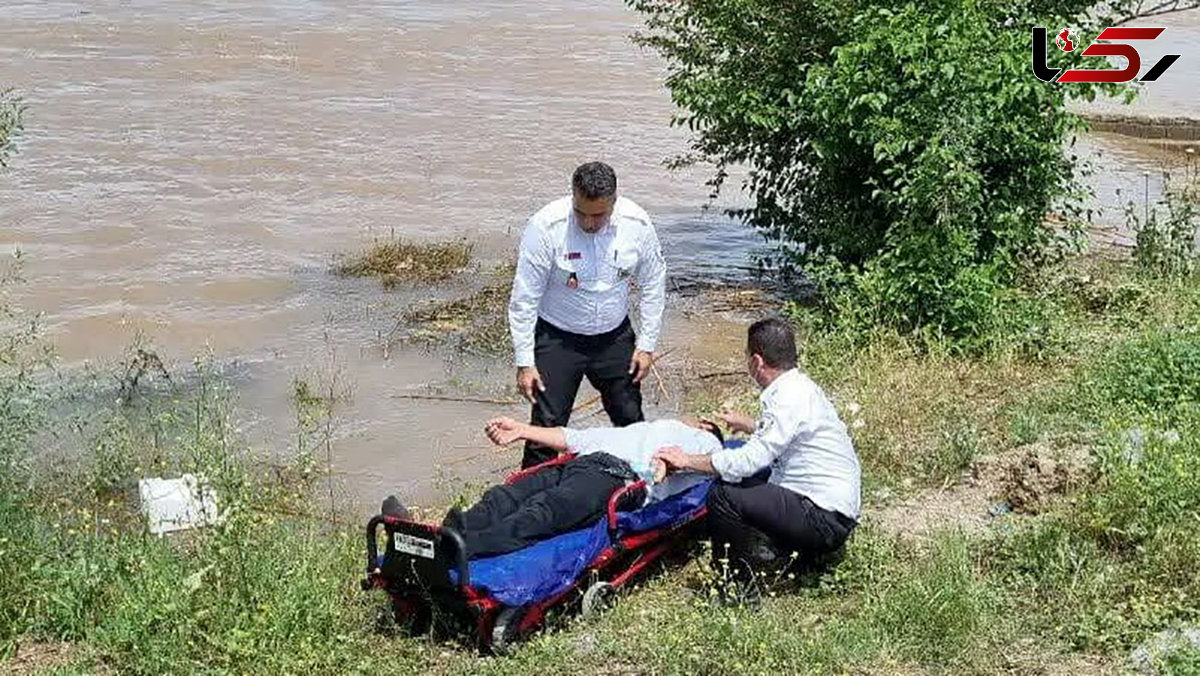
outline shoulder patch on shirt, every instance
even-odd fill
[[[756,433],[765,433],[775,425],[775,417],[768,413],[764,413],[760,418],[756,426]]]
[[[571,198],[568,196],[548,203],[531,216],[530,221],[542,230],[549,231],[555,229],[568,221],[572,209],[571,204]]]
[[[648,226],[652,223],[649,215],[645,210],[628,198],[619,198],[618,205],[618,216],[629,219],[637,222],[644,226]]]
[[[569,219],[565,217],[543,221],[539,227],[548,233],[553,232],[566,225]]]

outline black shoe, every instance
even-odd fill
[[[382,503],[380,512],[384,515],[406,520],[410,519],[410,512],[400,502],[398,498],[394,495],[389,495]]]
[[[443,521],[443,526],[448,527],[456,531],[460,534],[464,534],[465,528],[462,510],[456,506],[449,509]]]

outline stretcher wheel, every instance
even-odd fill
[[[526,608],[519,607],[507,607],[499,612],[493,626],[490,647],[493,654],[500,656],[507,655],[521,638],[520,623],[524,619]]]
[[[582,602],[582,616],[587,617],[592,617],[612,607],[616,599],[617,590],[610,583],[603,581],[598,581],[589,586],[584,594]]]
[[[394,598],[392,605],[393,618],[397,628],[401,635],[413,637],[421,635],[430,631],[432,624],[432,610],[430,606],[411,599]]]

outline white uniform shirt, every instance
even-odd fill
[[[737,482],[767,467],[772,468],[770,482],[809,498],[816,505],[858,520],[860,516],[860,464],[844,425],[833,406],[816,383],[796,368],[782,374],[761,393],[762,414],[753,437],[739,448],[723,450],[712,456],[712,464],[724,481]]]
[[[666,269],[656,232],[647,213],[630,199],[617,197],[608,225],[594,234],[585,233],[576,222],[572,198],[568,196],[546,205],[529,219],[520,244],[517,267],[509,308],[509,321],[517,366],[534,366],[535,325],[538,317],[565,331],[585,335],[601,334],[616,329],[629,314],[630,277],[635,277],[641,290],[640,321],[637,349],[653,352],[659,336],[665,300]]]
[[[618,428],[609,427],[582,429],[563,428],[568,449],[580,456],[598,452],[603,452],[624,460],[639,475],[645,477],[651,473],[651,460],[654,453],[662,447],[677,446],[691,454],[713,454],[723,447],[713,434],[675,420],[659,420],[651,422],[641,422]],[[694,472],[677,472],[669,474],[661,483],[654,484],[648,492],[647,501],[658,500],[680,493],[705,480],[707,476]]]

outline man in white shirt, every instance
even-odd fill
[[[570,450],[576,457],[564,463],[541,468],[513,483],[490,487],[475,505],[465,511],[451,508],[442,524],[460,532],[470,558],[498,555],[520,549],[542,539],[588,525],[605,514],[609,498],[615,490],[642,477],[650,489],[633,491],[620,506],[628,510],[684,491],[707,478],[699,473],[674,473],[668,478],[665,465],[652,459],[656,450],[670,445],[702,456],[721,450],[723,440],[719,429],[713,422],[664,420],[635,423],[623,428],[572,429],[539,427],[502,417],[489,421],[484,431],[497,446],[522,441],[536,441],[557,452]],[[394,496],[389,496],[382,508],[383,513],[407,519],[407,513]]]
[[[581,379],[585,376],[600,393],[604,407],[614,425],[620,427],[643,420],[640,384],[650,367],[660,331],[665,299],[666,269],[656,232],[647,213],[631,200],[617,196],[616,174],[606,163],[594,162],[579,166],[573,176],[573,194],[546,205],[529,219],[522,238],[509,308],[509,324],[514,346],[518,389],[532,403],[531,424],[544,427],[567,425]],[[630,281],[635,279],[641,291],[640,336],[635,336],[629,318]],[[527,443],[521,466],[528,467],[552,458],[554,452],[534,441]]]
[[[719,416],[734,430],[754,433],[743,446],[700,456],[679,448],[660,449],[654,456],[665,463],[669,471],[690,471],[718,475],[721,479],[708,496],[708,521],[716,560],[726,559],[740,573],[786,565],[795,554],[801,567],[811,566],[842,547],[860,518],[860,464],[845,427],[831,402],[811,379],[797,369],[795,338],[790,323],[774,317],[754,323],[748,331],[748,372],[761,388],[762,414],[756,425],[749,417],[734,412]]]

